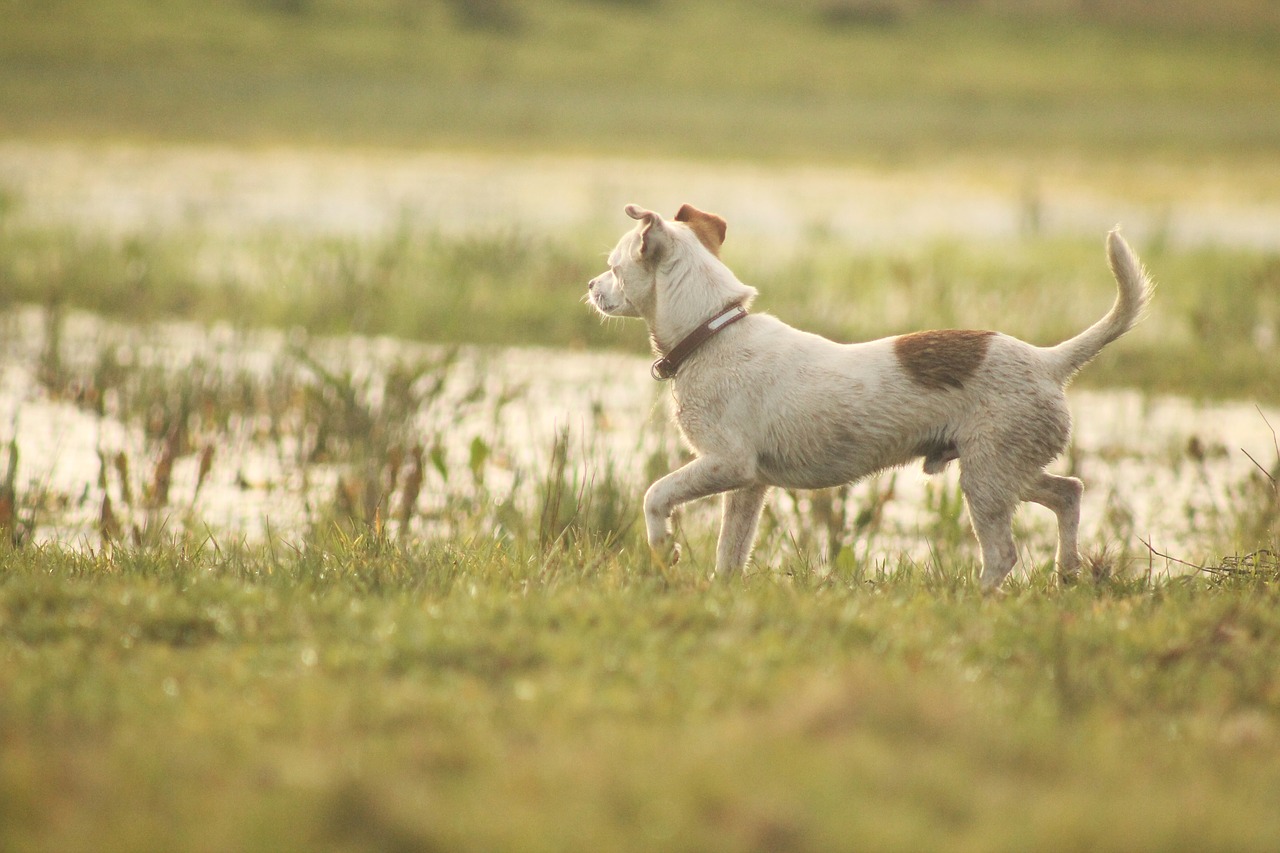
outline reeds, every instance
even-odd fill
[[[99,435],[96,468],[57,488],[18,474],[23,457],[14,431],[0,467],[0,530],[11,545],[51,540],[96,548],[146,548],[169,542],[225,547],[229,541],[325,550],[332,543],[361,541],[399,549],[414,544],[489,541],[531,556],[641,552],[640,498],[646,485],[686,459],[661,412],[620,445],[616,415],[578,396],[551,404],[491,359],[538,357],[415,345],[381,339],[336,339],[224,329],[200,342],[191,327],[115,327],[52,307],[40,316],[38,344],[26,348],[46,399],[84,412]],[[761,529],[756,565],[794,571],[793,561],[816,577],[853,584],[882,574],[900,560],[925,571],[963,577],[977,562],[958,482],[952,475],[925,481],[892,473],[866,483],[818,492],[777,491],[770,500]],[[1210,509],[1187,507],[1188,532],[1213,549],[1235,542],[1267,547],[1277,536],[1276,458],[1225,491],[1207,466],[1219,465],[1226,448],[1201,449],[1197,439],[1172,461],[1197,477]],[[1146,571],[1133,510],[1114,492],[1097,513],[1096,547],[1109,575]],[[682,570],[696,576],[709,575],[717,502],[689,507],[680,528],[690,560]],[[1055,540],[1051,522],[1031,516],[1019,522],[1019,536],[1032,572],[1047,571]],[[529,427],[555,405],[581,406],[576,430],[572,407],[552,429]],[[1072,465],[1091,462],[1075,447]],[[238,510],[240,503],[258,506],[254,514]]]
[[[600,250],[616,232],[539,236],[508,229],[457,236],[410,223],[370,236],[320,236],[262,232],[232,242],[207,232],[178,229],[125,237],[0,222],[0,276],[5,304],[39,304],[46,308],[48,346],[41,369],[55,382],[60,354],[58,315],[79,309],[132,323],[187,319],[239,328],[303,328],[312,336],[355,334],[448,344],[542,345],[567,348],[623,346],[641,353],[645,336],[624,334],[574,303],[585,281],[598,272]],[[1031,235],[993,253],[984,244],[936,240],[893,249],[853,247],[818,233],[764,251],[747,241],[733,248],[733,268],[761,291],[760,308],[836,340],[862,340],[924,327],[986,328],[999,316],[1001,330],[1040,344],[1061,341],[1096,320],[1115,295],[1096,240]],[[1275,401],[1280,391],[1266,378],[1280,371],[1275,252],[1168,244],[1149,260],[1162,279],[1160,309],[1117,349],[1080,377],[1089,384],[1136,384],[1162,392]]]

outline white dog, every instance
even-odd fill
[[[602,315],[641,318],[647,323],[655,355],[654,378],[672,379],[678,425],[697,458],[651,485],[643,501],[648,541],[656,560],[665,567],[680,557],[669,526],[670,515],[682,503],[721,493],[725,495],[716,562],[717,576],[733,577],[748,561],[768,487],[815,489],[845,484],[923,456],[924,471],[937,474],[953,459],[960,460],[960,483],[982,552],[982,587],[996,589],[1018,559],[1011,528],[1014,511],[1023,500],[1042,504],[1056,513],[1059,529],[1057,567],[1064,578],[1076,575],[1081,564],[1077,543],[1082,482],[1043,470],[1068,445],[1071,423],[1063,389],[1077,371],[1139,320],[1153,289],[1138,259],[1116,230],[1109,233],[1106,250],[1120,292],[1111,310],[1089,329],[1057,346],[1042,348],[996,332],[958,330],[926,331],[846,346],[793,328],[770,315],[747,312],[756,290],[740,282],[717,257],[727,230],[725,220],[685,204],[672,222],[632,204],[624,212],[640,223],[623,237],[608,258],[609,270],[588,283],[588,300]]]

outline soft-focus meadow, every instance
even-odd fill
[[[864,0],[373,0],[71,0],[0,3],[0,848],[18,850],[392,850],[1275,849],[1280,843],[1280,245],[1280,9],[1265,0],[1143,2]],[[1115,295],[1101,243],[1118,221],[1160,283],[1150,317],[1085,371],[1073,391],[1076,441],[1058,467],[1085,479],[1086,578],[1068,587],[1052,575],[1052,516],[1029,507],[1016,522],[1022,562],[1000,597],[982,598],[972,583],[978,558],[955,477],[902,469],[844,489],[771,496],[754,564],[740,583],[709,583],[717,504],[689,506],[678,523],[687,558],[665,577],[649,565],[638,512],[644,485],[687,458],[649,373],[642,327],[597,319],[580,298],[619,232],[630,200],[668,211],[688,200],[730,220],[724,259],[762,293],[757,307],[841,341],[929,327],[992,327],[1051,344],[1098,318]]]

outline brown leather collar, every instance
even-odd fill
[[[739,304],[735,304],[706,320],[674,347],[665,355],[654,361],[651,367],[651,374],[656,381],[663,381],[673,378],[681,366],[696,349],[720,331],[748,315],[747,309]]]

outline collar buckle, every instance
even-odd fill
[[[674,377],[679,366],[673,363],[665,356],[654,361],[651,366],[651,376],[656,381],[665,381]]]

